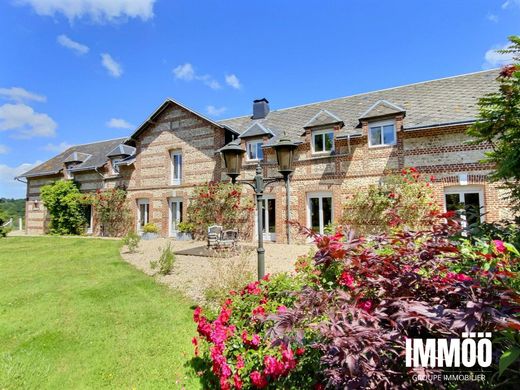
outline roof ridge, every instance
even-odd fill
[[[79,146],[90,145],[98,143],[113,141],[120,140],[125,140],[129,137],[119,137],[115,138],[97,141],[84,143],[80,144],[76,144],[72,145],[68,148],[64,150],[64,152],[72,148]]]
[[[483,73],[496,71],[501,68],[493,68],[491,69],[483,70],[451,76],[444,77],[423,81],[408,84],[375,90],[329,99],[308,103],[292,106],[271,111],[271,113],[302,107],[315,105],[334,101],[353,97],[365,95],[402,88],[434,82],[468,76]],[[251,116],[248,114],[246,115],[241,115],[224,119],[218,121],[218,123],[225,122],[230,120],[242,118]]]

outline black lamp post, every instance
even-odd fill
[[[287,220],[289,220],[289,176],[293,171],[294,150],[298,147],[285,136],[272,146],[276,150],[278,165],[278,170],[283,176],[283,178],[264,178],[262,174],[262,169],[259,162],[256,168],[255,178],[251,181],[242,180],[240,182],[251,186],[255,193],[257,206],[258,234],[258,245],[257,249],[258,265],[258,280],[262,279],[265,275],[265,250],[263,246],[262,202],[263,200],[263,192],[268,185],[281,180],[285,180],[286,186],[287,208]],[[231,143],[220,149],[224,162],[226,173],[232,180],[234,184],[237,178],[240,174],[243,156],[245,152],[237,143]],[[288,243],[290,239],[289,224],[287,224],[287,231]]]

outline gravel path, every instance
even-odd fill
[[[215,256],[209,257],[182,255],[177,255],[173,271],[170,275],[163,276],[156,273],[150,266],[150,261],[158,260],[162,250],[170,243],[174,252],[187,250],[206,245],[201,241],[178,241],[162,238],[151,240],[141,240],[136,253],[129,253],[124,246],[121,252],[123,259],[148,275],[155,275],[156,279],[172,288],[178,289],[198,303],[203,302],[205,285],[209,284],[209,278],[214,283],[224,269],[227,272],[239,272],[244,273],[246,269],[252,272],[253,278],[256,277],[256,269],[257,259],[255,247],[250,243],[241,246],[242,250],[238,254],[226,253],[220,253]],[[311,245],[290,245],[265,243],[265,261],[266,273],[272,274],[294,270],[294,264],[297,257],[308,253],[311,248]]]

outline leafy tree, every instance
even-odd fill
[[[41,198],[50,215],[50,233],[55,234],[65,235],[72,234],[82,234],[85,226],[87,222],[84,211],[84,206],[82,200],[82,196],[76,183],[72,181],[60,180],[48,185],[41,187]]]
[[[511,45],[507,48],[498,52],[513,54],[514,64],[506,66],[502,69],[498,78],[499,86],[498,92],[489,94],[479,100],[479,117],[477,122],[468,129],[468,134],[476,138],[476,143],[488,142],[493,150],[487,153],[484,162],[493,163],[495,167],[490,179],[497,181],[505,181],[504,186],[511,191],[511,204],[516,211],[520,211],[520,36],[510,36]]]
[[[0,211],[0,238],[2,237],[6,237],[7,234],[9,230],[9,228],[3,226],[9,219],[5,213],[1,210]]]
[[[13,217],[14,224],[18,227],[18,222],[19,218],[25,219],[25,199],[16,199],[0,198],[0,211],[4,213],[8,220]]]

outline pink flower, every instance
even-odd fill
[[[493,240],[494,245],[497,251],[497,252],[501,253],[505,253],[506,252],[506,248],[503,241],[499,240]]]
[[[287,307],[283,305],[281,305],[277,307],[277,313],[279,314],[283,313],[287,311]]]
[[[242,355],[238,355],[237,358],[236,367],[237,369],[241,369],[244,368],[244,361]]]
[[[195,308],[193,315],[194,322],[198,323],[200,321],[201,311],[202,313],[202,308],[198,306],[198,307]]]
[[[253,309],[252,314],[255,316],[264,316],[265,314],[265,308],[262,306],[260,305]]]
[[[233,377],[234,384],[236,389],[239,390],[241,390],[243,385],[243,384],[239,375],[235,374]]]
[[[260,336],[256,334],[254,335],[253,335],[251,340],[250,345],[255,348],[257,348],[260,344]]]
[[[231,315],[231,309],[229,309],[223,308],[217,320],[221,323],[223,324],[227,324]]]
[[[364,300],[358,303],[357,307],[369,313],[373,308],[374,304],[372,300],[366,299],[368,300]]]
[[[266,378],[263,374],[258,371],[253,371],[250,375],[251,380],[253,385],[257,388],[264,388],[266,387],[268,383]]]
[[[347,287],[351,288],[355,287],[355,280],[351,273],[344,271],[340,276],[339,280],[339,284],[343,286],[347,286]]]

